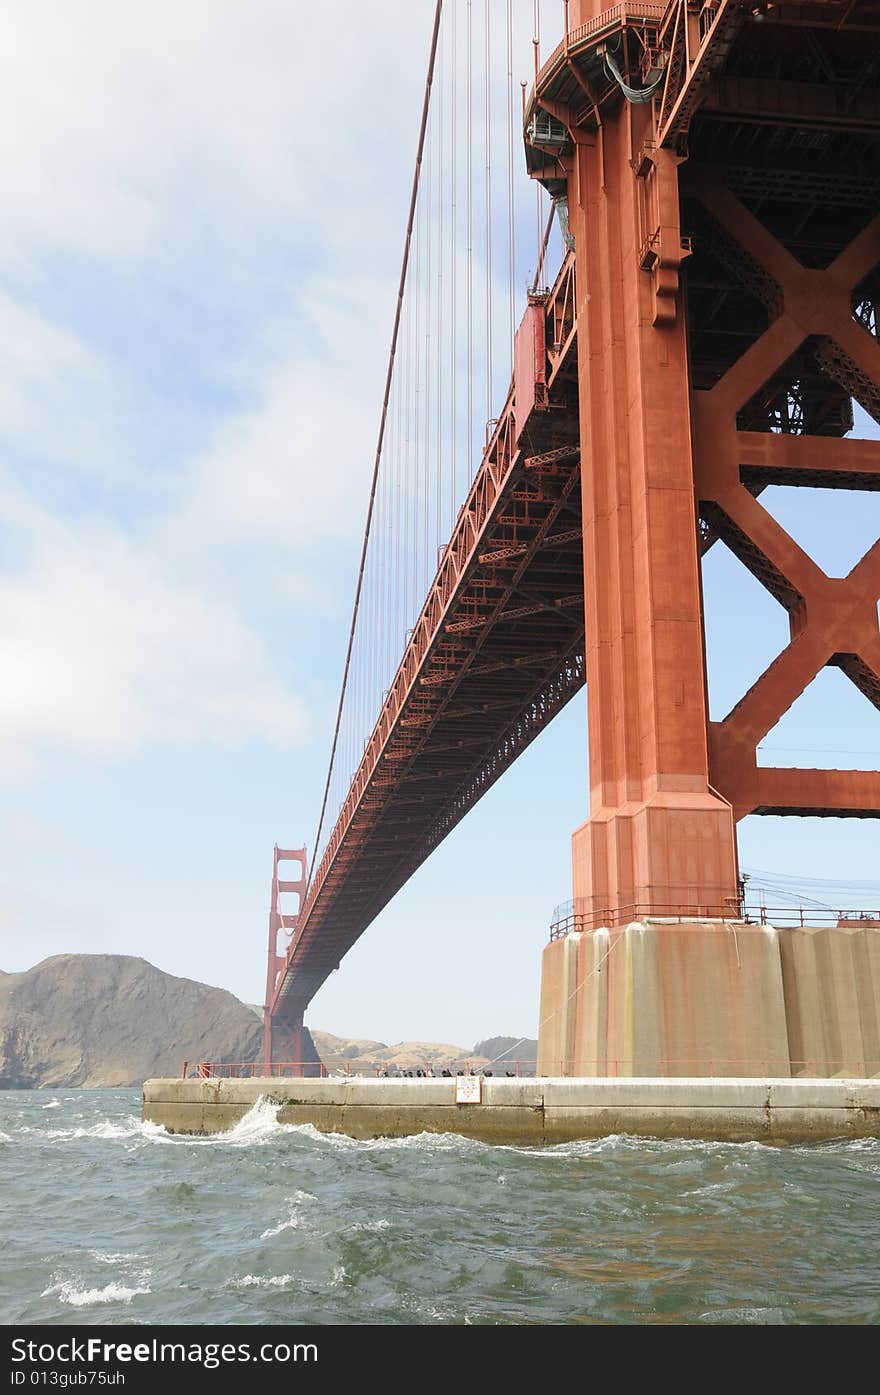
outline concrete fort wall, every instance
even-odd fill
[[[550,943],[543,952],[538,1074],[558,1076],[880,1077],[880,928],[872,924],[819,928],[773,928],[722,920],[669,922],[647,919],[618,929],[573,933]]]
[[[833,1137],[880,1136],[880,1080],[761,1079],[484,1079],[480,1103],[456,1104],[456,1079],[364,1079],[353,1077],[320,1080],[264,1078],[245,1080],[150,1080],[144,1084],[142,1117],[175,1133],[214,1134],[233,1128],[261,1098],[277,1106],[281,1123],[304,1124],[357,1138],[396,1137],[419,1133],[455,1133],[491,1143],[548,1144],[626,1133],[644,1136],[764,1141],[770,1143],[813,1141]]]

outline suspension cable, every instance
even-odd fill
[[[436,0],[431,42],[405,239],[386,378],[369,498],[364,537],[359,566],[351,624],[348,638],[341,690],[336,717],[329,766],[307,884],[306,896],[310,887],[320,843],[339,735],[363,582],[391,389],[413,229],[432,88],[443,0]]]

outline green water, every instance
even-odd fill
[[[545,1150],[489,1146],[449,1136],[359,1142],[277,1124],[272,1109],[260,1106],[226,1138],[180,1140],[140,1121],[137,1091],[0,1092],[0,1321],[34,1323],[582,1324],[587,1323],[876,1323],[880,1317],[880,1141],[838,1142],[803,1148],[651,1141],[622,1136]]]

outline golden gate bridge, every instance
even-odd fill
[[[743,918],[735,823],[748,814],[880,816],[880,775],[871,771],[762,768],[755,753],[762,740],[824,665],[835,666],[880,707],[880,540],[844,578],[829,578],[759,502],[769,484],[875,491],[880,485],[880,442],[853,437],[853,402],[880,422],[880,218],[880,7],[871,0],[814,0],[796,5],[717,0],[565,1],[551,49],[539,3],[437,0],[360,565],[327,779],[310,863],[304,849],[275,849],[269,929],[265,1061],[304,1062],[303,1012],[328,975],[416,868],[583,685],[588,684],[591,817],[573,838],[574,901],[546,960],[542,1012],[551,1054],[571,1070],[600,963],[596,938],[635,924],[660,926],[662,963],[682,926],[716,932],[697,953],[712,960]],[[708,721],[700,556],[725,544],[788,613],[791,642],[720,723]],[[678,968],[727,1012],[739,992],[761,996],[753,983],[705,982]],[[669,1000],[673,978],[662,965],[650,992]],[[514,67],[531,47],[531,82],[519,84]],[[645,969],[629,971],[629,994]]]

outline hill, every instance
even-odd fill
[[[107,955],[58,955],[25,972],[0,977],[0,1088],[17,1088],[133,1085],[154,1074],[179,1075],[184,1060],[253,1060],[262,1053],[262,1028],[253,1011],[227,991],[166,974],[139,957]]]
[[[262,1054],[261,1009],[245,1004],[225,990],[167,974],[141,958],[118,955],[60,955],[47,959],[26,972],[10,974],[0,971],[0,1088],[128,1087],[150,1077],[179,1075],[184,1061],[260,1061]],[[468,1060],[475,1065],[488,1064],[504,1054],[527,1063],[534,1055],[535,1043],[499,1036],[479,1043],[471,1050],[451,1043],[411,1041],[390,1045],[378,1040],[348,1038],[316,1030],[311,1034],[319,1057],[329,1065],[347,1063],[346,1068],[357,1069],[380,1063],[390,1068],[418,1067],[429,1063],[439,1068]]]

